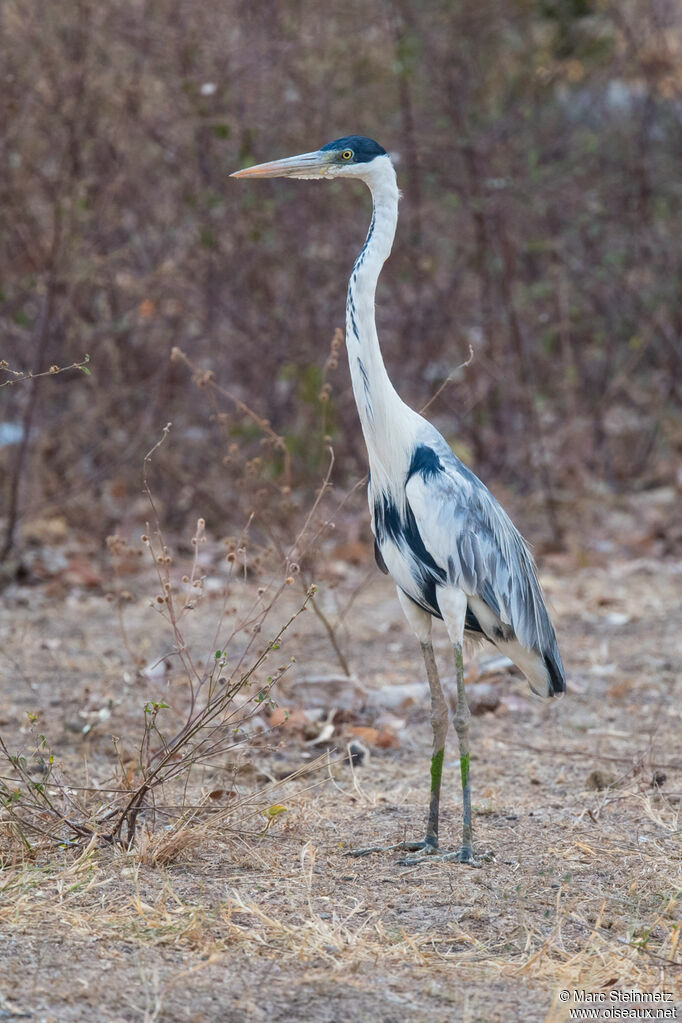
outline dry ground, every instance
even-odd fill
[[[48,1021],[368,1021],[557,1021],[569,1019],[561,989],[668,991],[680,995],[682,732],[682,562],[628,552],[611,543],[606,552],[543,558],[543,581],[553,607],[569,676],[569,695],[550,704],[535,699],[517,674],[486,666],[487,649],[469,655],[468,691],[479,712],[472,720],[475,842],[495,856],[479,870],[435,861],[406,869],[392,852],[354,860],[343,855],[355,846],[421,835],[425,814],[430,734],[420,658],[389,584],[377,572],[358,590],[367,569],[338,561],[319,598],[330,616],[357,590],[338,635],[362,687],[344,682],[327,637],[313,613],[298,620],[282,651],[297,658],[276,699],[292,716],[236,761],[233,756],[194,773],[187,798],[216,793],[214,802],[256,792],[256,813],[239,830],[237,817],[201,814],[178,836],[150,818],[131,853],[97,845],[20,859],[10,851],[0,878],[0,1018]],[[14,586],[5,592],[0,639],[0,728],[9,746],[30,748],[33,729],[45,733],[70,784],[110,785],[118,766],[110,736],[134,751],[145,701],[165,696],[173,709],[181,697],[170,674],[137,675],[122,640],[114,606],[80,563],[42,586]],[[124,620],[129,647],[149,665],[170,649],[170,637],[148,603],[155,590],[148,572],[130,576]],[[342,751],[355,733],[370,751],[353,771],[345,760],[269,791],[264,786],[333,746]],[[442,845],[456,847],[459,825],[458,770],[452,740],[445,781]],[[221,601],[204,598],[192,642],[210,644]],[[437,649],[444,677],[453,675],[445,637],[438,629]],[[267,831],[260,812],[275,801],[287,808]],[[233,583],[231,601],[252,599],[256,582]],[[289,590],[272,618],[283,619],[296,597]]]

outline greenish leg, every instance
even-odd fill
[[[457,707],[454,719],[454,723],[459,745],[463,808],[463,840],[460,855],[462,862],[469,862],[473,860],[471,809],[471,797],[469,779],[470,760],[469,737],[469,724],[471,716],[466,698],[463,675],[463,658],[462,645],[458,643],[454,648],[454,654],[457,682]]]
[[[421,643],[429,683],[431,699],[431,721],[433,732],[433,742],[430,775],[431,779],[430,796],[426,835],[423,841],[407,841],[388,846],[374,846],[354,850],[346,854],[354,857],[363,856],[374,852],[400,850],[419,853],[423,855],[432,855],[438,852],[439,808],[445,744],[449,722],[449,714],[446,700],[441,686],[432,645],[430,641]]]
[[[469,782],[470,757],[469,744],[469,727],[470,715],[464,687],[462,642],[468,598],[463,592],[451,586],[445,586],[438,589],[438,602],[453,646],[457,678],[457,710],[454,721],[458,736],[463,800],[463,845],[457,852],[441,853],[438,846],[439,813],[445,742],[449,725],[448,706],[441,687],[431,640],[431,620],[429,615],[418,607],[398,588],[398,595],[407,619],[420,642],[427,672],[431,697],[431,720],[433,731],[433,741],[430,772],[431,784],[426,836],[423,841],[406,841],[387,846],[375,846],[353,850],[345,855],[361,856],[380,851],[403,850],[418,854],[398,860],[401,865],[415,865],[442,860],[467,863],[471,866],[478,866],[472,851],[471,796]],[[479,860],[489,859],[491,854],[485,853]]]
[[[438,847],[438,828],[440,793],[444,755],[444,748],[432,754],[430,771],[431,782],[429,812],[427,824],[427,833],[425,841]]]
[[[427,831],[423,846],[434,850],[438,848],[439,808],[445,744],[449,722],[448,708],[438,674],[432,643],[421,643],[430,688],[431,704],[431,721],[433,732],[433,743],[431,763],[431,783],[429,812],[427,824]]]
[[[423,848],[420,856],[400,860],[402,865],[416,865],[425,861],[424,852],[433,852],[430,861],[451,861],[469,864],[474,867],[479,866],[481,860],[489,860],[492,854],[486,853],[476,859],[473,854],[472,839],[471,798],[469,778],[470,773],[469,724],[471,717],[466,698],[463,674],[463,659],[461,643],[454,643],[454,652],[457,681],[457,707],[454,719],[459,745],[463,808],[463,839],[461,848],[457,852],[443,853]],[[432,759],[432,779],[436,778],[439,790],[442,759],[434,765],[435,753]],[[437,835],[437,810],[438,802],[436,797],[436,831]],[[434,790],[432,781],[432,808]]]

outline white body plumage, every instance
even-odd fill
[[[399,195],[393,165],[387,155],[376,156],[363,176],[372,193],[374,208],[367,239],[355,263],[349,283],[346,312],[346,339],[353,389],[369,457],[370,475],[368,494],[378,564],[413,603],[435,617],[442,617],[442,590],[449,587],[461,590],[466,597],[465,629],[468,635],[488,638],[524,672],[533,691],[542,696],[551,696],[565,689],[563,670],[554,632],[541,592],[533,560],[525,543],[499,504],[477,477],[458,460],[438,430],[399,398],[386,373],[375,328],[374,297],[379,273],[391,249],[396,227]]]
[[[432,617],[442,618],[452,641],[457,675],[457,705],[454,721],[459,743],[462,790],[462,847],[456,852],[439,855],[441,859],[476,864],[472,844],[472,815],[470,785],[469,716],[463,676],[462,642],[464,635],[485,636],[518,665],[537,694],[547,697],[565,691],[563,665],[530,552],[505,512],[477,477],[459,461],[438,431],[399,398],[385,370],[376,331],[374,302],[378,275],[391,250],[397,223],[399,195],[393,165],[384,150],[372,139],[348,135],[313,152],[244,169],[234,176],[320,178],[341,176],[361,178],[372,191],[373,213],[366,241],[355,262],[349,282],[346,309],[346,341],[353,389],[368,454],[370,473],[368,492],[377,563],[396,583],[402,608],[421,644],[430,688],[433,740],[429,810],[425,840],[399,843],[397,847],[432,857],[438,850],[439,805],[442,769],[449,714],[440,683],[431,638]],[[397,846],[377,846],[354,851],[356,856]]]

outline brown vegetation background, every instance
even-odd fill
[[[418,1021],[565,1023],[575,1004],[560,991],[668,993],[682,1004],[681,844],[682,305],[682,23],[679,0],[449,0],[0,0],[0,1017],[107,1023]],[[342,344],[346,279],[369,222],[369,196],[361,184],[229,180],[235,168],[312,149],[348,132],[373,136],[395,156],[403,195],[397,241],[378,288],[378,326],[389,371],[403,397],[427,413],[533,540],[569,680],[565,701],[536,701],[509,663],[484,648],[466,653],[476,849],[495,854],[479,871],[435,860],[403,868],[397,850],[358,860],[348,850],[422,836],[432,735],[422,661],[389,581],[373,567],[363,488],[366,459]],[[446,751],[441,847],[457,849],[461,825],[456,744]],[[434,630],[435,651],[449,697],[456,680],[446,630]]]
[[[180,528],[200,510],[220,528],[260,450],[261,429],[229,401],[214,402],[170,352],[175,345],[282,434],[291,458],[293,491],[305,505],[326,464],[323,436],[331,435],[336,454],[335,481],[347,485],[364,473],[365,457],[344,358],[324,368],[335,328],[342,326],[346,278],[368,222],[368,198],[359,185],[231,182],[227,174],[242,165],[311,149],[347,132],[372,135],[396,156],[403,196],[396,248],[380,284],[378,317],[389,370],[404,397],[420,408],[474,348],[474,359],[443,391],[429,412],[460,453],[488,480],[542,493],[554,534],[560,531],[560,509],[588,486],[617,490],[657,486],[669,478],[682,448],[680,408],[682,80],[678,5],[672,0],[520,0],[343,2],[135,0],[129,2],[6,0],[0,7],[2,170],[0,177],[0,356],[12,370],[42,371],[90,356],[91,376],[75,371],[6,387],[1,392],[3,421],[15,425],[0,451],[5,521],[57,515],[103,535],[120,525],[140,491],[141,459],[170,420],[174,439],[157,456],[163,470],[155,486],[169,525]],[[255,468],[271,483],[283,483],[283,452],[274,450]]]

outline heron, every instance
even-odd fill
[[[394,165],[384,148],[368,137],[352,135],[333,140],[314,151],[245,168],[230,176],[241,178],[353,179],[363,181],[371,191],[373,210],[367,236],[352,268],[346,297],[346,342],[353,392],[369,459],[368,496],[376,562],[381,571],[392,577],[404,613],[421,646],[430,692],[433,738],[428,812],[425,839],[356,849],[351,856],[398,849],[411,854],[398,861],[410,865],[434,859],[480,865],[472,844],[469,712],[464,684],[463,639],[487,639],[522,671],[535,695],[548,698],[566,691],[565,675],[555,633],[539,582],[535,564],[526,542],[490,491],[460,459],[435,427],[400,398],[387,373],[380,348],[375,319],[375,293],[380,272],[391,251],[397,226],[399,193]],[[439,677],[431,636],[432,619],[442,619],[453,648],[457,697],[453,722],[458,742],[462,797],[462,845],[455,852],[442,851],[439,845],[439,815],[445,744],[451,716]]]

